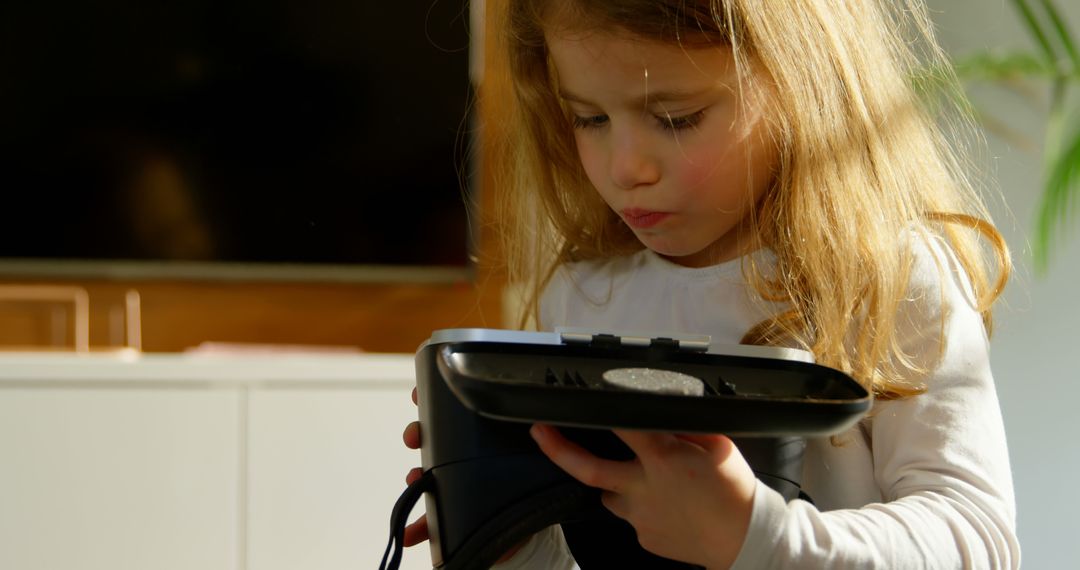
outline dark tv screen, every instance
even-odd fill
[[[5,212],[0,227],[0,265],[22,262],[88,262],[235,264],[341,267],[467,267],[469,255],[469,159],[472,149],[469,12],[464,0],[279,0],[101,0],[94,2],[63,0],[56,2],[0,2],[0,184]]]

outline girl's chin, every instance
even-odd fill
[[[727,262],[738,257],[747,251],[744,246],[736,236],[730,233],[725,234],[713,241],[705,243],[701,243],[706,236],[674,235],[668,233],[636,232],[636,237],[644,246],[658,255],[674,263],[688,267],[705,267]],[[676,239],[680,237],[688,239]]]
[[[728,261],[736,257],[725,251],[719,251],[711,244],[702,248],[682,247],[672,247],[676,244],[660,243],[653,241],[640,240],[645,247],[661,257],[675,264],[687,267],[707,267]]]
[[[693,254],[677,256],[661,254],[658,253],[661,257],[674,264],[685,267],[696,268],[706,267],[714,264],[709,261],[709,258],[702,256]]]
[[[696,250],[688,248],[682,248],[664,247],[646,242],[642,241],[643,245],[648,249],[659,256],[673,263],[689,267],[696,267],[709,265],[701,261],[709,257],[706,251],[702,249]]]

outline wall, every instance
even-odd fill
[[[1080,275],[1080,234],[1075,227],[1062,235],[1049,272],[1043,277],[1034,275],[1028,238],[1031,234],[1042,182],[1040,156],[1044,134],[1045,107],[1033,106],[1020,93],[985,87],[974,87],[971,94],[980,109],[1022,133],[1036,147],[1027,151],[1016,142],[990,133],[987,137],[991,173],[997,177],[1005,204],[991,198],[994,216],[1012,250],[1018,271],[995,315],[996,332],[992,346],[992,361],[1007,430],[1018,503],[1018,524],[1025,568],[1055,568],[1080,559],[1080,523],[1075,515],[1080,509],[1080,497],[1073,488],[1075,476],[1080,472],[1080,446],[1075,435],[1080,432],[1076,403],[1080,398],[1080,372],[1074,359],[1080,335],[1080,304],[1076,300]],[[1034,53],[1011,2],[976,0],[930,0],[941,42],[955,55],[981,49],[1029,48]],[[1057,2],[1075,35],[1080,33],[1080,2],[1066,0]],[[1043,103],[1048,100],[1043,89],[1035,89]]]

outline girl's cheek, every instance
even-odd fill
[[[716,185],[717,181],[725,179],[731,175],[723,156],[718,156],[714,149],[708,149],[686,154],[676,162],[674,177],[679,187],[693,192]]]
[[[680,159],[674,162],[674,179],[684,191],[699,196],[705,196],[712,200],[733,206],[744,196],[749,182],[757,175],[765,175],[757,172],[757,163],[766,158],[762,153],[764,149],[751,150],[751,140],[747,137],[731,137],[729,132],[723,134],[713,133],[714,137],[712,144],[702,144],[694,148],[683,148]],[[759,153],[751,156],[751,152]]]
[[[600,177],[606,172],[606,163],[604,158],[600,152],[581,137],[576,137],[579,160],[587,177],[596,189],[599,190],[603,188],[603,182]]]

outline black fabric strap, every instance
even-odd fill
[[[508,550],[546,527],[561,523],[571,552],[582,568],[611,567],[612,556],[621,557],[622,567],[657,568],[696,568],[691,565],[658,557],[641,548],[632,527],[626,522],[616,518],[600,505],[598,492],[573,481],[554,486],[506,508],[475,531],[465,543],[444,562],[443,570],[465,570],[490,567]],[[403,542],[409,514],[424,493],[433,489],[434,476],[428,471],[407,487],[393,507],[390,524],[390,540],[379,566],[380,570],[397,570],[400,566],[404,546]],[[810,497],[793,485],[799,498],[810,502]]]
[[[408,515],[425,492],[431,488],[434,478],[428,470],[419,479],[410,484],[396,502],[392,510],[390,525],[390,539],[379,566],[380,570],[397,570],[400,565],[404,547],[403,543],[405,530],[408,523]]]
[[[470,537],[445,563],[442,570],[470,570],[490,567],[511,548],[521,543],[538,532],[561,521],[574,518],[591,505],[598,503],[598,491],[586,487],[574,481],[569,481],[549,488],[507,507],[475,531]]]
[[[506,551],[543,529],[566,519],[571,519],[591,505],[598,502],[597,492],[574,482],[568,482],[545,490],[506,508],[475,531],[465,543],[444,562],[442,570],[468,570],[488,567],[495,563]],[[407,524],[407,517],[424,493],[433,489],[434,478],[429,470],[421,478],[409,485],[393,507],[390,524],[390,540],[379,566],[380,570],[397,570],[400,566],[403,550],[404,530]]]

